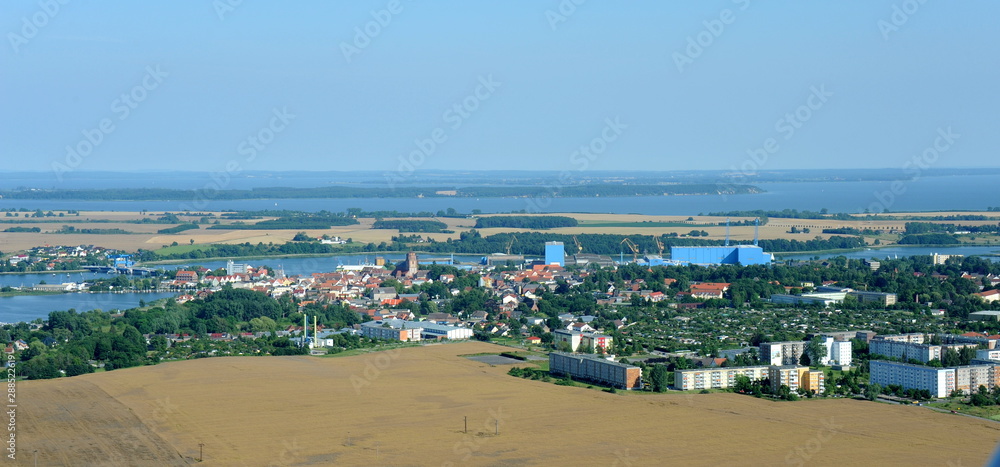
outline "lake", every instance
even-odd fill
[[[960,175],[952,176],[925,177],[897,183],[895,192],[890,181],[793,182],[757,183],[766,193],[728,196],[716,195],[567,198],[551,198],[540,194],[539,188],[526,187],[526,198],[389,198],[305,199],[232,200],[197,203],[190,199],[171,201],[0,200],[0,208],[18,208],[50,210],[113,211],[182,211],[187,209],[197,211],[282,209],[314,212],[322,210],[341,212],[349,208],[360,208],[364,210],[395,210],[404,212],[437,211],[453,208],[460,212],[469,213],[476,208],[485,213],[521,211],[538,212],[627,213],[653,215],[681,215],[740,210],[773,210],[792,209],[855,213],[886,210],[895,211],[985,210],[990,202],[984,194],[994,192],[997,175]]]
[[[125,310],[139,306],[140,299],[149,302],[157,299],[176,296],[176,293],[124,293],[120,294],[100,293],[66,293],[47,295],[30,295],[7,297],[0,297],[0,322],[9,323],[24,321],[31,321],[37,318],[47,318],[49,312],[67,310],[72,308],[80,312],[98,309],[106,311],[115,310]]]

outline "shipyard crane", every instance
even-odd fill
[[[637,262],[639,251],[639,247],[627,237],[622,240],[621,244],[625,244],[632,250],[633,254],[633,263]]]
[[[583,253],[583,249],[582,246],[575,235],[574,234],[573,239],[577,248],[577,254],[579,254]]]
[[[506,254],[509,255],[511,254],[511,249],[513,244],[517,241],[516,236],[512,235],[510,240],[506,246]]]
[[[664,249],[664,245],[663,243],[658,236],[654,236],[654,239],[656,243],[659,252],[658,254],[662,257]]]

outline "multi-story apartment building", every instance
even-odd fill
[[[753,366],[749,367],[727,367],[675,370],[674,389],[681,390],[714,389],[722,389],[732,387],[737,376],[746,376],[751,380],[759,380],[768,377],[768,366]]]
[[[760,344],[760,358],[761,362],[769,365],[797,365],[808,343],[804,341],[786,341],[784,342],[772,342]]]
[[[982,349],[977,350],[977,359],[984,360],[1000,360],[1000,350]]]
[[[828,360],[827,364],[846,366],[850,366],[853,360],[852,349],[852,343],[850,340],[838,341],[831,338],[827,338],[828,353],[827,360]]]
[[[924,344],[926,337],[923,333],[910,333],[908,334],[886,335],[878,335],[871,341],[878,340],[883,340],[897,342],[904,342],[916,344]]]
[[[595,352],[601,351],[605,353],[609,352],[613,341],[613,337],[608,335],[598,333],[567,330],[557,330],[552,333],[554,338],[553,343],[557,345],[561,342],[566,342],[574,353],[583,346]]]
[[[597,355],[573,354],[552,351],[549,355],[550,372],[554,375],[568,375],[575,378],[591,381],[622,389],[642,389],[641,375],[642,371],[639,367],[622,363]]]
[[[954,367],[955,373],[955,389],[963,391],[966,394],[971,394],[978,391],[981,385],[991,390],[996,384],[995,373],[996,365],[990,364],[974,364],[972,365]]]
[[[898,359],[905,362],[912,359],[925,363],[935,359],[940,360],[948,349],[959,350],[966,347],[978,347],[978,344],[972,343],[945,344],[941,345],[919,344],[881,339],[875,338],[869,344],[869,353],[873,355],[880,355],[887,357]]]
[[[800,377],[804,371],[808,373],[808,368],[796,365],[771,365],[768,370],[770,383],[773,391],[777,391],[782,385],[789,387],[793,392],[800,388]]]
[[[759,352],[761,361],[771,365],[795,365],[799,364],[801,357],[809,343],[808,341],[788,341],[782,342],[761,343]],[[823,343],[826,348],[826,356],[817,364],[826,365],[840,365],[849,366],[852,362],[852,344],[850,340],[838,341],[829,336],[822,336]]]
[[[935,397],[948,397],[956,388],[956,368],[940,368],[877,360],[872,360],[870,364],[870,383],[880,385],[884,387],[890,385],[898,385],[906,389],[928,390]]]
[[[799,383],[801,388],[807,390],[815,391],[816,394],[821,394],[825,392],[825,375],[823,371],[815,370],[809,370],[808,368],[802,367],[799,376]]]

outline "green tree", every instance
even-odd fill
[[[825,339],[821,336],[814,336],[806,346],[805,353],[808,354],[813,365],[820,365],[823,360],[827,355],[827,349],[825,345]]]
[[[865,398],[871,401],[875,401],[882,392],[882,387],[877,383],[872,383],[867,386],[864,393]]]
[[[653,391],[659,393],[667,392],[668,386],[668,371],[666,366],[657,364],[653,366],[651,373],[651,382]]]

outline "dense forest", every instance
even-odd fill
[[[574,218],[563,216],[490,216],[488,217],[481,217],[476,220],[475,228],[494,228],[498,227],[509,228],[538,229],[544,229],[564,227],[577,227],[578,221]]]
[[[209,229],[261,230],[282,229],[296,230],[301,229],[327,229],[333,226],[357,225],[358,221],[341,213],[333,213],[322,211],[317,213],[292,213],[278,218],[249,224],[240,222],[229,224],[220,224],[212,225]]]
[[[173,234],[178,233],[189,230],[195,230],[200,228],[197,224],[189,224],[182,224],[172,227],[158,230],[157,233],[162,234]]]
[[[412,233],[416,232],[425,233],[436,233],[447,232],[448,225],[442,222],[427,220],[376,220],[373,225],[372,229],[396,229],[400,232]]]

